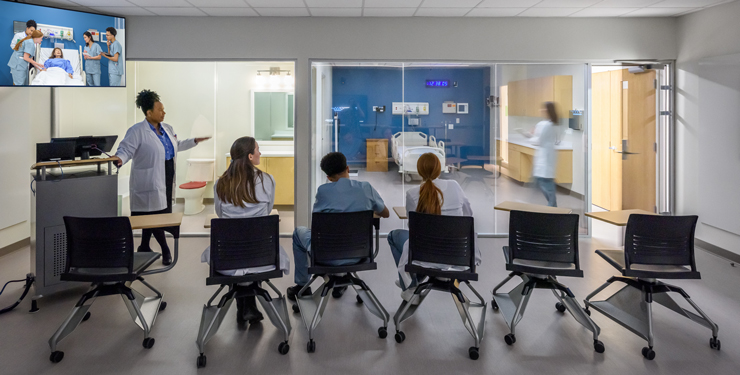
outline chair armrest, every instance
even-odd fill
[[[509,264],[511,263],[510,256],[510,248],[507,246],[503,246],[503,252],[505,259],[506,263]]]
[[[626,268],[624,260],[624,252],[621,250],[596,250],[596,254],[600,256],[616,269],[623,273]]]

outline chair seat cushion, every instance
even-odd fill
[[[207,182],[203,181],[191,181],[193,182],[188,182],[180,185],[179,187],[182,189],[197,189],[202,188],[206,186]]]
[[[644,264],[632,263],[630,269],[626,268],[625,258],[623,250],[597,250],[596,253],[604,259],[624,276],[641,278],[686,279],[700,279],[700,272],[692,271],[688,266],[676,265]]]
[[[511,264],[533,267],[547,269],[573,270],[577,269],[574,263],[555,262],[547,261],[531,260],[516,258]]]

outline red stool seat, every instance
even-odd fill
[[[206,186],[207,182],[203,181],[195,181],[191,182],[188,182],[180,185],[179,187],[182,189],[197,189],[202,188]]]

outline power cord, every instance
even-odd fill
[[[0,310],[0,315],[10,311],[17,307],[20,303],[25,297],[30,289],[35,279],[32,273],[27,274],[25,279],[7,281],[0,292],[0,296],[3,293],[8,284],[14,283],[21,282],[25,281],[26,283],[24,287],[24,291],[18,300],[13,304],[7,307]]]

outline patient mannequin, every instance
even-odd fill
[[[47,69],[51,67],[57,67],[65,70],[68,74],[70,78],[73,78],[74,71],[69,60],[64,59],[63,55],[63,51],[59,48],[54,48],[52,52],[51,57],[44,62],[44,67]]]

